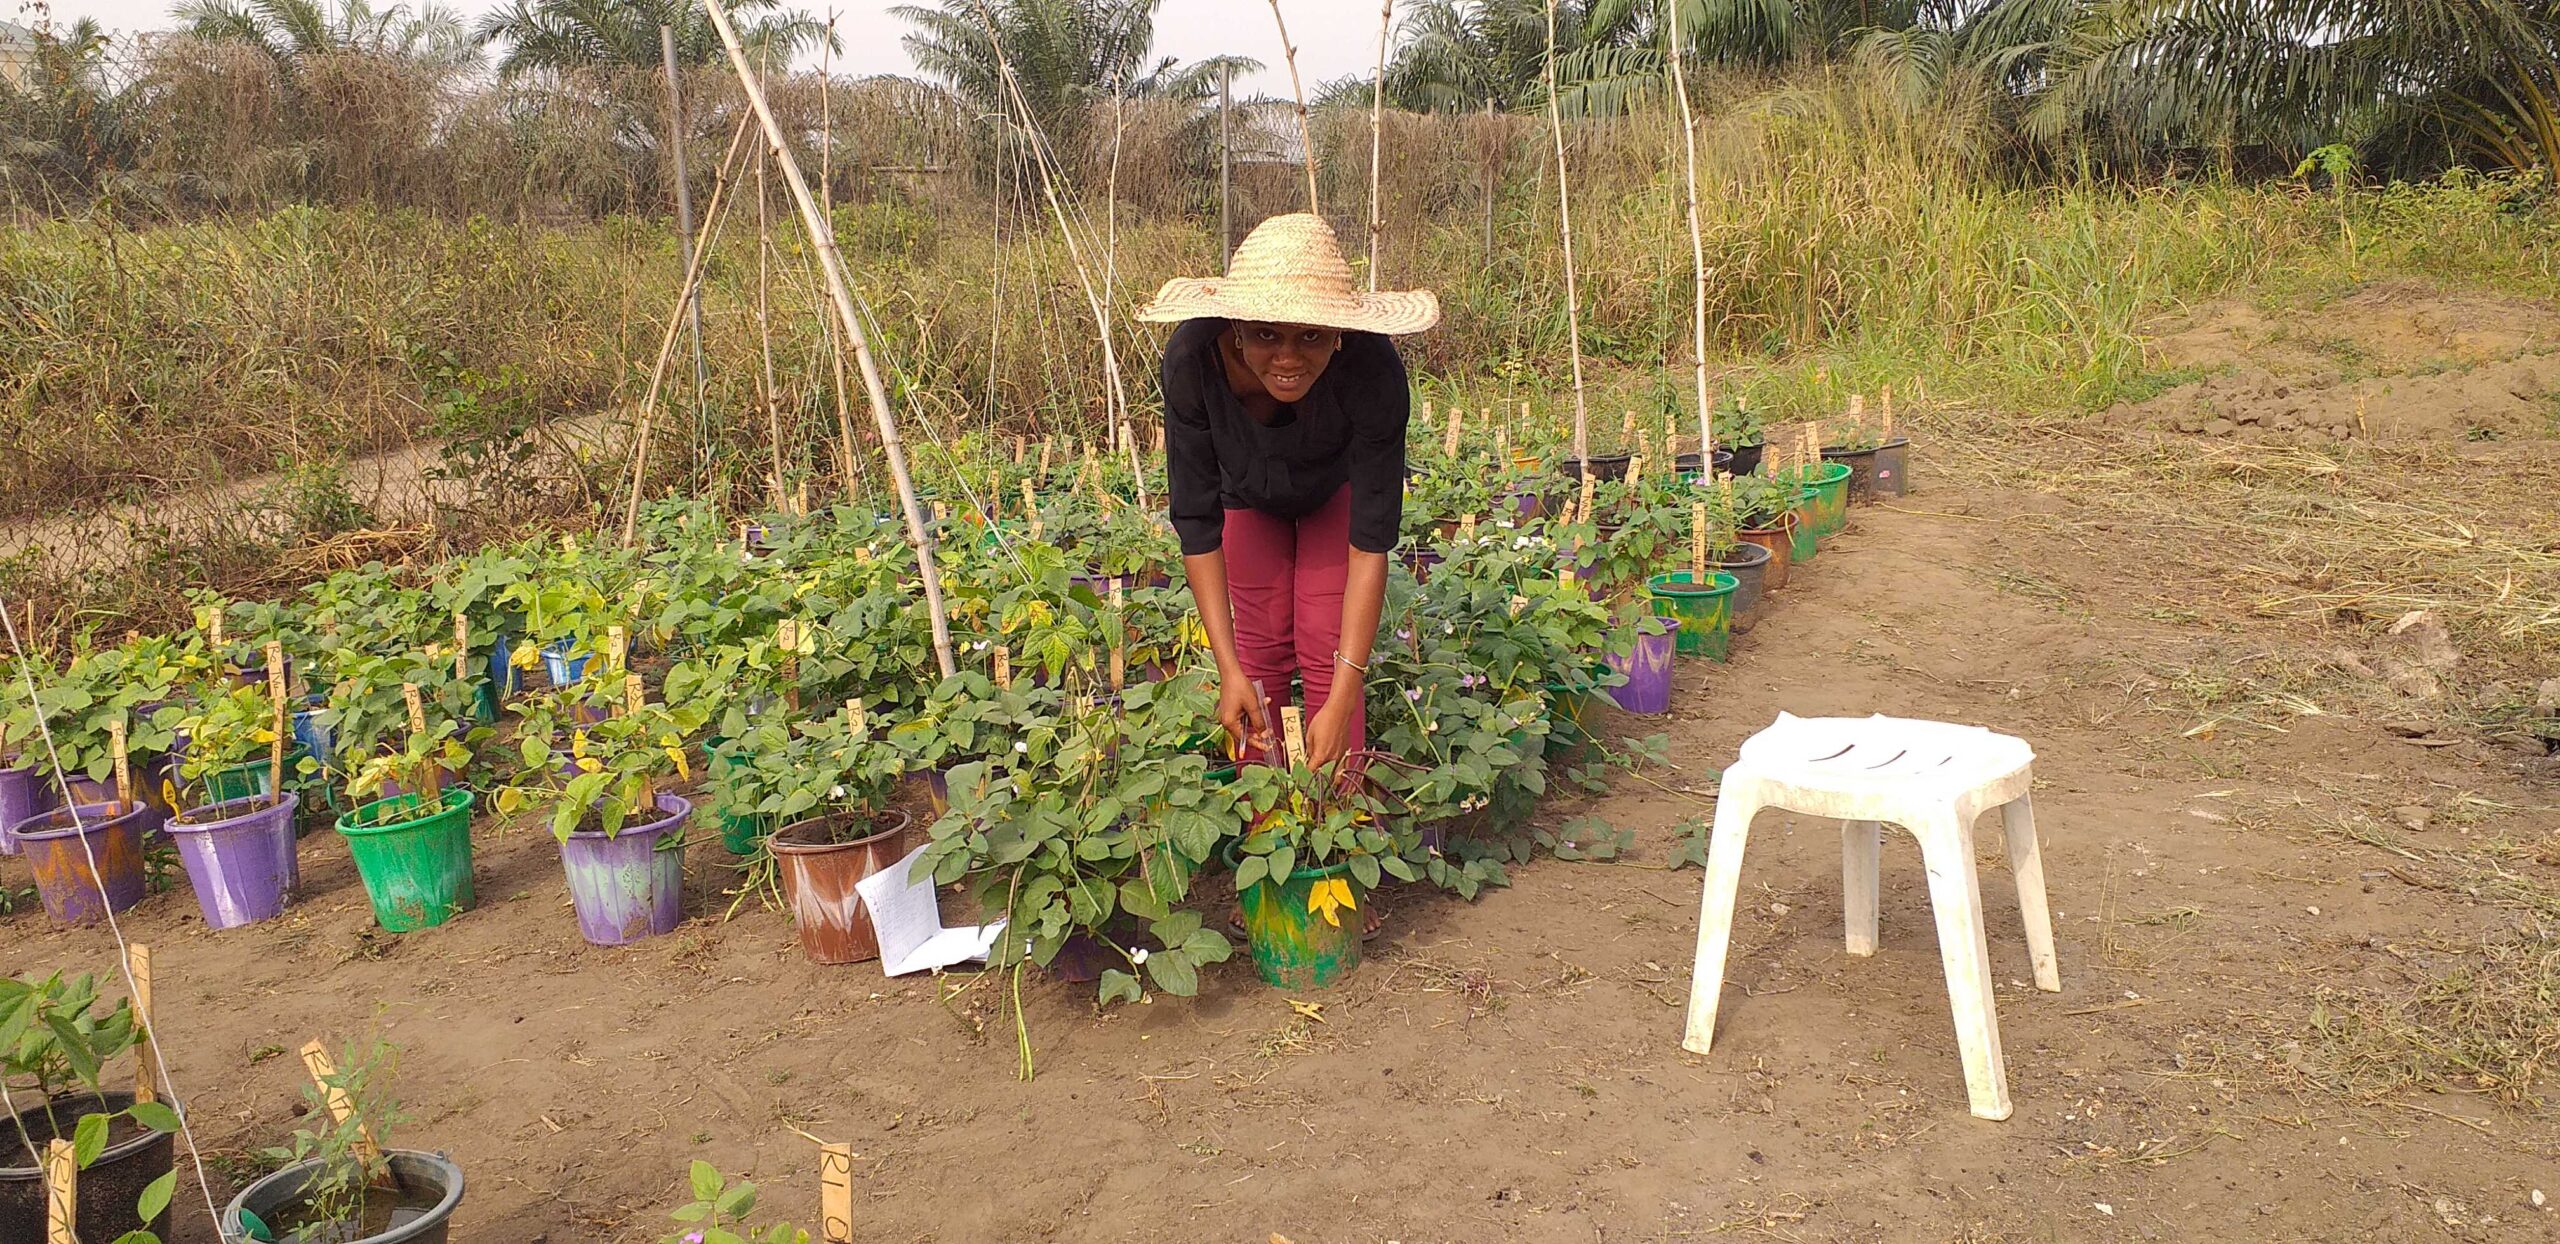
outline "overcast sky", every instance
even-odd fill
[[[1241,54],[1266,63],[1265,73],[1237,80],[1239,92],[1288,95],[1289,85],[1268,0],[1163,0],[1157,20],[1156,54],[1190,61],[1221,53]],[[1375,62],[1380,0],[1280,0],[1299,54],[1299,71],[1311,93],[1319,82],[1351,74],[1367,74]],[[892,0],[845,0],[835,5],[843,51],[839,59],[842,73],[909,73],[913,70],[899,41],[908,27],[889,13]],[[172,0],[51,0],[52,13],[59,24],[88,15],[114,31],[169,28]],[[470,20],[498,5],[499,0],[447,0]],[[20,0],[0,0],[0,16],[34,24],[19,8]],[[823,17],[829,6],[826,0],[786,0]]]

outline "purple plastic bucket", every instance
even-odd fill
[[[1671,695],[1673,662],[1679,623],[1677,619],[1663,618],[1664,632],[1657,635],[1638,634],[1628,655],[1608,654],[1605,659],[1610,667],[1626,677],[1628,682],[1607,692],[1622,710],[1638,715],[1659,715],[1668,711]]]
[[[71,925],[92,925],[138,904],[146,894],[143,836],[149,811],[138,804],[129,808],[117,803],[97,803],[43,812],[19,822],[12,830],[33,870],[47,911],[56,921]]]
[[[53,807],[53,791],[41,778],[33,764],[0,769],[0,855],[17,855],[20,849],[11,830],[14,825]]]
[[[683,830],[692,808],[688,799],[663,793],[656,798],[661,820],[627,824],[612,837],[599,832],[574,832],[561,844],[561,854],[582,936],[593,945],[617,946],[670,932],[681,922],[684,873]]]
[[[256,795],[198,808],[168,820],[164,827],[175,842],[209,928],[232,929],[281,916],[300,880],[295,825],[299,796],[289,790],[279,799]]]

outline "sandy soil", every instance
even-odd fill
[[[2257,442],[2308,444],[2336,440],[2546,440],[2560,435],[2560,315],[2538,304],[2480,294],[2446,293],[2402,281],[2373,284],[2310,312],[2269,313],[2245,301],[2224,301],[2201,307],[2154,341],[2149,356],[2157,366],[2203,372],[2200,378],[2110,413],[2122,421],[2192,434]]]
[[[2420,747],[2373,721],[2333,716],[2181,737],[2191,718],[2151,706],[2166,672],[2207,662],[2235,642],[2227,627],[2154,623],[2160,602],[2109,568],[2154,550],[2079,543],[2050,525],[2011,525],[2008,497],[1940,486],[1895,509],[1865,509],[1726,666],[1685,665],[1670,731],[1682,768],[1547,815],[1594,813],[1639,831],[1634,864],[1538,863],[1477,903],[1403,892],[1370,962],[1308,1021],[1236,961],[1208,973],[1202,996],[1093,1015],[1087,990],[1032,979],[1021,990],[1040,1075],[1018,1083],[1007,1003],[993,980],[941,1001],[945,985],[801,963],[784,917],[754,910],[724,924],[708,892],[678,935],[617,951],[578,942],[553,848],[538,832],[483,827],[480,908],[440,931],[378,936],[340,845],[306,842],[308,897],[281,923],[210,936],[183,891],[147,900],[128,927],[158,947],[164,1029],[206,1143],[233,1152],[277,1141],[299,1108],[295,1046],[377,1027],[403,1049],[404,1143],[452,1152],[473,1180],[457,1239],[554,1242],[655,1239],[693,1157],[764,1181],[771,1206],[814,1218],[813,1134],[856,1146],[866,1240],[1657,1240],[1730,1232],[1779,1239],[2550,1239],[2560,1220],[2529,1198],[2560,1193],[2554,1120],[2471,1094],[2331,1095],[2297,1074],[2322,991],[2405,988],[2437,971],[2427,948],[2512,924],[2511,910],[2404,881],[2393,857],[2330,831],[2398,808],[2434,809],[2433,835],[2552,834],[2552,787],[2519,778],[2520,756],[2473,741]],[[1657,871],[1679,821],[1706,813],[1717,761],[1776,713],[1885,712],[1988,724],[2032,740],[2066,992],[2032,990],[2005,870],[1984,859],[2016,1118],[1998,1125],[1968,1117],[1916,851],[1887,840],[1882,953],[1861,961],[1841,954],[1837,834],[1830,824],[1768,814],[1756,834],[1718,1051],[1702,1058],[1678,1047],[1699,874]],[[110,942],[23,915],[0,922],[0,970],[107,967]],[[692,862],[708,890],[726,858],[706,842]],[[179,1240],[209,1240],[199,1201]]]

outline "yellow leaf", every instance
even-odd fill
[[[680,748],[673,746],[668,746],[663,749],[675,765],[680,778],[689,780],[689,769],[685,755]]]
[[[582,756],[577,759],[577,766],[581,772],[588,773],[600,772],[603,767],[600,762],[592,758]]]
[[[1317,880],[1310,890],[1308,910],[1323,915],[1329,925],[1340,928],[1339,911],[1356,909],[1356,898],[1347,880],[1337,877]]]

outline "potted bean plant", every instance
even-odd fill
[[[462,1170],[442,1154],[389,1147],[393,1132],[408,1121],[391,1092],[393,1053],[387,1043],[345,1047],[318,1082],[305,1086],[306,1110],[303,1123],[284,1144],[262,1152],[279,1169],[242,1189],[221,1212],[223,1239],[291,1244],[444,1244],[466,1189]]]
[[[526,696],[518,739],[523,769],[497,796],[501,815],[529,811],[545,815],[560,848],[582,937],[595,945],[617,945],[672,931],[682,918],[685,830],[693,804],[673,790],[675,780],[691,776],[686,751],[711,712],[702,702],[656,702],[637,694],[637,682],[607,677],[586,680]]]
[[[76,1184],[77,1221],[86,1238],[112,1241],[134,1231],[165,1232],[175,1179],[173,1140],[179,1117],[166,1104],[137,1101],[132,1093],[103,1089],[105,1070],[143,1038],[128,1002],[104,1003],[95,977],[57,975],[0,979],[0,1078],[17,1108],[0,1131],[0,1240],[33,1244],[48,1237],[43,1155],[55,1139],[71,1141],[80,1170]]]
[[[779,824],[768,840],[783,896],[793,915],[804,955],[821,964],[853,963],[879,957],[879,944],[855,884],[898,861],[909,850],[910,830],[923,808],[895,806],[908,768],[908,755],[884,737],[859,704],[848,703],[838,714],[791,724],[772,717],[727,740],[712,758],[711,806],[721,817]]]
[[[1274,987],[1292,990],[1322,989],[1339,981],[1360,965],[1366,899],[1388,875],[1407,882],[1420,876],[1390,832],[1385,807],[1372,793],[1358,765],[1372,758],[1361,756],[1319,772],[1305,766],[1249,765],[1240,771],[1233,787],[1249,816],[1248,828],[1226,854],[1233,867],[1246,939],[1257,974]]]

